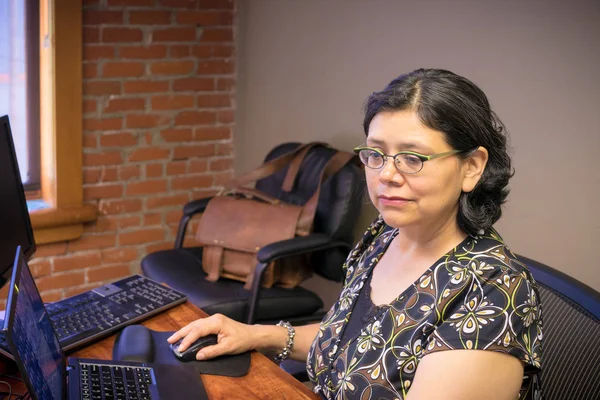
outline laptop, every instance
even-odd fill
[[[9,348],[11,352],[33,400],[127,400],[131,399],[150,400],[164,400],[188,398],[201,399],[208,399],[198,372],[192,367],[134,362],[124,362],[70,357],[66,360],[32,275],[19,246],[18,246],[13,268],[8,297],[4,329]]]

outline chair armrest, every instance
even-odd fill
[[[267,264],[280,258],[292,256],[310,252],[335,248],[344,248],[350,251],[350,244],[340,241],[334,241],[326,234],[317,233],[306,236],[301,236],[290,239],[272,243],[265,246],[258,251],[257,256],[258,261]]]
[[[209,201],[214,197],[206,197],[208,198],[203,198],[192,201],[184,205],[183,212],[184,216],[190,217],[205,210]]]

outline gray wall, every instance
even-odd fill
[[[361,106],[367,95],[381,88],[397,75],[421,67],[435,67],[449,69],[474,81],[485,91],[496,111],[509,129],[516,175],[511,182],[512,191],[502,219],[496,226],[513,250],[550,265],[600,290],[600,269],[594,247],[599,245],[600,221],[597,204],[600,192],[598,158],[600,148],[598,115],[600,111],[600,3],[596,0],[505,1],[299,0],[241,0],[237,37],[239,42],[237,117],[235,135],[236,173],[258,165],[268,149],[283,141],[324,140],[347,151],[363,141]],[[306,284],[320,290],[330,302],[337,296],[337,286],[314,279]],[[357,230],[362,232],[374,214],[371,206],[366,205]]]

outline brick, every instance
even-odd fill
[[[231,137],[231,127],[202,127],[194,129],[194,140],[199,141],[217,140],[230,139]]]
[[[193,108],[194,106],[195,100],[193,95],[164,95],[162,96],[154,96],[151,100],[151,104],[152,110],[179,110],[187,108]]]
[[[220,91],[233,91],[235,88],[235,79],[229,78],[218,78],[217,83],[217,90]]]
[[[85,99],[82,104],[82,108],[83,114],[85,114],[96,113],[97,109],[97,101],[95,100],[89,99]]]
[[[173,249],[173,243],[171,242],[162,242],[164,243],[159,243],[146,246],[145,249],[145,254],[149,254],[160,251],[165,250]]]
[[[85,79],[89,79],[94,78],[98,76],[98,64],[96,63],[83,63],[82,72],[82,77]]]
[[[194,61],[186,60],[188,61],[162,62],[155,62],[150,65],[150,71],[152,75],[187,75],[193,72],[195,65]]]
[[[226,172],[214,173],[212,174],[213,180],[213,186],[217,186],[217,187],[221,186],[225,183],[233,179],[233,171],[224,171]]]
[[[213,197],[218,194],[219,190],[212,188],[202,188],[200,189],[196,189],[192,191],[191,196],[192,200],[197,200],[199,199]]]
[[[196,106],[199,108],[208,108],[229,107],[231,106],[232,98],[229,94],[202,94],[197,96],[197,101]]]
[[[141,216],[139,215],[134,215],[132,216],[123,216],[118,218],[117,223],[119,230],[127,229],[128,228],[137,227],[141,226]]]
[[[113,59],[115,56],[115,46],[91,45],[84,45],[83,48],[83,61],[95,61],[103,59]]]
[[[233,42],[233,29],[230,27],[226,28],[205,28],[202,33],[199,39],[202,42]]]
[[[134,178],[139,178],[141,175],[141,170],[139,165],[126,165],[119,167],[118,176],[120,180],[128,180]]]
[[[162,214],[160,213],[149,213],[144,215],[143,220],[143,226],[147,226],[160,225],[162,224]]]
[[[199,44],[192,47],[192,56],[199,58],[230,58],[234,56],[235,52],[233,45],[225,44]]]
[[[185,174],[187,170],[187,162],[183,161],[173,161],[175,162],[168,163],[167,166],[166,172],[168,176]]]
[[[189,198],[188,194],[176,194],[178,195],[158,196],[151,197],[146,200],[146,209],[153,209],[166,207],[173,206],[182,206],[189,202]]]
[[[83,188],[83,196],[84,200],[102,199],[111,198],[117,198],[123,196],[123,186],[120,184],[114,184],[112,185],[91,186]]]
[[[112,165],[121,164],[123,160],[120,152],[112,151],[114,152],[89,153],[83,153],[83,166],[89,166]]]
[[[85,27],[84,25],[83,30],[83,34],[82,36],[84,45],[85,44],[92,43],[96,43],[100,42],[100,32],[99,28],[93,27]]]
[[[124,15],[122,11],[111,11],[89,10],[83,10],[83,24],[86,25],[116,24],[122,24],[124,21]]]
[[[171,11],[147,10],[141,11],[129,11],[129,24],[136,25],[134,24],[151,25],[168,25],[171,21]]]
[[[145,106],[145,99],[141,98],[110,98],[107,104],[104,108],[104,113],[112,113],[130,111],[139,111],[144,110]]]
[[[143,31],[138,28],[122,28],[104,27],[101,34],[102,42],[107,43],[139,42],[143,41]]]
[[[230,158],[224,158],[222,159],[215,159],[210,161],[210,170],[213,171],[220,171],[233,169],[233,160]]]
[[[42,258],[46,257],[59,255],[66,254],[67,250],[67,245],[66,241],[61,243],[57,243],[47,244],[38,245],[34,256],[32,260],[37,260],[38,258]]]
[[[191,54],[191,50],[190,46],[186,45],[171,45],[169,51],[169,56],[172,58],[182,58],[189,57]]]
[[[231,60],[212,60],[202,61],[198,63],[197,74],[202,75],[229,74],[235,73],[235,63]]]
[[[122,246],[127,245],[147,243],[160,241],[164,240],[165,235],[165,231],[161,226],[160,228],[138,229],[134,231],[130,232],[122,233],[119,236],[119,244]]]
[[[151,180],[139,182],[132,182],[128,183],[126,190],[126,195],[128,196],[145,195],[159,193],[163,193],[167,191],[167,182],[164,178],[160,180]]]
[[[143,147],[135,149],[129,154],[128,159],[129,162],[135,162],[157,160],[165,159],[169,158],[171,150],[162,148],[150,147]]]
[[[133,247],[121,247],[113,249],[107,249],[102,251],[102,262],[106,263],[127,262],[137,260],[139,256],[138,248]]]
[[[118,169],[115,167],[104,167],[101,174],[100,181],[103,182],[114,182],[118,180]]]
[[[35,262],[31,261],[28,263],[29,266],[32,274],[34,278],[42,277],[43,276],[47,276],[51,274],[51,270],[52,266],[51,262],[48,260],[43,260]]]
[[[171,190],[184,190],[202,187],[208,187],[212,186],[213,181],[213,177],[210,175],[196,175],[194,176],[176,177],[172,179],[171,184]]]
[[[145,174],[146,178],[153,178],[162,177],[163,175],[163,165],[161,164],[146,164],[145,169]]]
[[[185,142],[193,140],[193,133],[192,129],[188,128],[175,128],[173,129],[169,129],[161,131],[160,135],[165,142]]]
[[[143,76],[145,72],[145,66],[143,63],[135,62],[106,62],[103,67],[102,76],[105,77],[136,77]]]
[[[199,159],[193,159],[189,161],[189,165],[188,172],[191,173],[202,173],[207,171],[208,169],[208,164],[207,160]]]
[[[216,123],[216,113],[207,111],[184,111],[177,114],[175,118],[175,125],[207,125]]]
[[[69,252],[73,252],[86,250],[90,250],[103,249],[107,247],[115,247],[117,240],[114,234],[108,233],[109,234],[83,236],[76,240],[69,242]]]
[[[163,125],[168,122],[170,118],[168,116],[154,115],[127,115],[125,124],[127,128],[153,128],[158,126]]]
[[[173,82],[173,89],[176,91],[212,91],[215,87],[215,83],[213,78],[184,78],[182,79],[178,79]]]
[[[166,213],[165,218],[165,223],[168,225],[172,225],[179,224],[179,222],[183,214],[184,213],[180,210],[173,210],[175,211],[170,211]]]
[[[91,253],[78,255],[69,255],[66,257],[58,257],[54,259],[54,272],[66,272],[66,271],[83,269],[89,267],[96,266],[101,264],[101,256],[99,252],[95,252]]]
[[[191,42],[196,41],[196,27],[174,27],[176,28],[171,28],[155,30],[152,34],[152,42]]]
[[[95,169],[85,169],[83,172],[83,183],[86,184],[96,183],[99,182],[101,174],[101,170],[102,169],[99,168]]]
[[[107,130],[116,130],[121,129],[122,125],[122,118],[108,118],[104,119],[90,118],[83,118],[83,130],[101,130],[99,131]]]
[[[114,217],[100,216],[95,222],[91,223],[85,224],[84,228],[84,232],[98,233],[102,233],[115,232],[117,229],[117,222]]]
[[[220,143],[216,145],[216,155],[221,155],[219,156],[226,155],[232,155],[233,153],[233,144],[231,143]]]
[[[107,5],[108,7],[115,6],[137,6],[141,7],[146,6],[154,6],[155,4],[155,0],[107,0]]]
[[[234,8],[234,4],[233,0],[201,0],[199,3],[199,8],[204,9],[218,9],[233,10]]]
[[[191,8],[196,6],[197,0],[159,0],[159,4],[160,6],[171,7],[176,7]]]
[[[195,157],[206,157],[215,155],[215,146],[211,144],[204,145],[198,145],[178,147],[174,149],[173,160],[178,160],[190,158]]]
[[[105,81],[94,81],[92,82],[83,82],[83,94],[95,96],[100,95],[116,95],[121,93],[121,83],[112,81],[107,82]]]
[[[218,111],[218,121],[225,124],[229,123],[233,123],[235,119],[235,115],[234,110],[224,110],[222,111]]]
[[[112,281],[131,275],[131,270],[129,265],[125,264],[119,265],[95,268],[91,269],[87,271],[87,279],[89,283],[95,282],[108,281]]]
[[[83,135],[83,139],[82,143],[83,147],[87,149],[90,148],[96,148],[97,146],[97,137],[96,133],[84,133]]]
[[[133,133],[128,132],[124,133],[105,133],[100,136],[100,145],[103,147],[124,147],[133,146],[137,144],[137,136]]]
[[[85,281],[84,273],[80,271],[74,271],[60,274],[54,274],[36,279],[36,284],[39,291],[42,292],[75,286],[83,284]]]
[[[62,293],[62,291],[58,290],[52,290],[54,291],[40,292],[40,296],[41,296],[43,302],[49,303],[61,300],[63,298]]]
[[[124,82],[124,89],[123,87],[125,93],[150,93],[165,92],[169,90],[169,82],[165,81],[156,81],[141,80],[137,81],[130,81]]]
[[[180,24],[197,25],[208,26],[231,25],[233,24],[233,12],[229,11],[191,11],[188,10],[184,11],[178,11],[177,16],[177,23]]]
[[[147,47],[133,46],[124,46],[119,49],[120,59],[164,59],[167,55],[167,47],[162,45],[152,45]]]
[[[102,201],[100,204],[99,209],[102,214],[108,215],[123,214],[128,213],[137,212],[141,211],[142,207],[142,201],[139,199],[122,199],[118,200],[112,200]]]

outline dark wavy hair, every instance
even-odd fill
[[[469,193],[462,192],[459,200],[458,225],[466,233],[476,235],[490,228],[502,215],[501,207],[509,193],[508,182],[514,174],[507,150],[507,139],[505,127],[493,111],[485,94],[472,81],[446,70],[436,69],[419,69],[394,79],[386,88],[369,96],[364,105],[365,118],[363,123],[364,133],[368,135],[370,123],[377,113],[388,111],[414,110],[425,126],[443,133],[448,144],[453,148],[462,151],[459,156],[466,157],[479,146],[485,147],[489,154],[487,165],[476,187]]]

